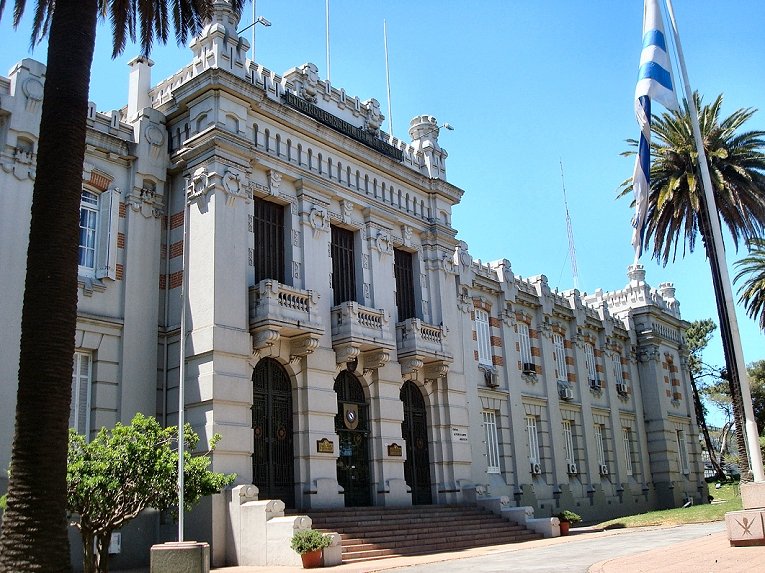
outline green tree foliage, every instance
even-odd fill
[[[754,414],[758,429],[760,435],[765,435],[765,360],[760,360],[754,362],[748,366],[747,370],[749,378]]]
[[[138,41],[144,56],[149,54],[154,37],[165,42],[172,31],[180,42],[199,32],[204,21],[212,15],[213,0],[34,0],[31,45],[48,38],[47,64],[36,157],[36,176],[33,189],[21,329],[18,389],[11,463],[13,467],[0,541],[0,572],[39,571],[62,573],[71,572],[66,517],[66,470],[72,362],[77,314],[77,286],[79,215],[85,145],[89,85],[98,18],[109,19],[113,36],[113,55],[123,52],[127,38]],[[0,18],[6,6],[13,4],[13,26],[19,25],[27,5],[27,0],[0,0]],[[245,0],[229,0],[235,11],[240,12]]]
[[[118,424],[112,429],[102,428],[91,442],[70,429],[67,474],[68,511],[72,514],[72,523],[81,533],[84,556],[84,572],[108,572],[108,548],[112,531],[121,527],[148,507],[164,511],[177,505],[178,497],[177,480],[178,474],[177,427],[162,428],[156,419],[137,414],[129,425]],[[184,503],[187,511],[204,496],[219,492],[236,478],[235,474],[226,475],[209,471],[210,459],[208,455],[193,456],[187,453],[184,460]],[[187,423],[184,429],[185,446],[188,452],[193,451],[200,439]],[[210,446],[211,452],[220,436],[215,435]]]
[[[747,244],[749,251],[749,255],[735,263],[740,270],[734,279],[735,284],[745,277],[747,278],[739,288],[740,301],[746,309],[749,317],[755,320],[759,319],[759,327],[765,331],[765,238],[754,238],[749,240]]]

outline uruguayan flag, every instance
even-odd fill
[[[633,221],[634,229],[632,243],[635,250],[635,263],[642,253],[650,186],[650,136],[651,100],[657,101],[668,109],[673,110],[679,107],[674,89],[671,68],[660,8],[658,0],[644,0],[643,44],[635,96],[635,112],[641,131],[638,154],[633,175],[633,189],[635,196],[636,212]]]

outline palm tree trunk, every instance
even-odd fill
[[[72,366],[77,302],[77,262],[80,202],[90,73],[95,42],[97,0],[56,0],[50,28],[47,66],[33,198],[22,320],[18,394],[7,507],[0,539],[0,572],[44,571],[53,573],[71,571],[66,516],[66,470]]]
[[[723,376],[729,383],[733,407],[734,421],[736,427],[737,443],[742,481],[751,481],[751,475],[744,431],[744,420],[742,399],[740,389],[740,379],[734,352],[729,319],[724,298],[719,265],[711,230],[710,214],[707,206],[702,200],[699,212],[699,229],[711,268],[714,289],[727,374]]]
[[[700,397],[696,382],[694,377],[690,376],[691,385],[693,393],[694,405],[698,424],[702,431],[710,461],[716,474],[716,479],[721,480],[725,480],[725,475],[720,463],[716,460],[715,450],[712,443],[705,417],[704,409]]]

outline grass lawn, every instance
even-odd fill
[[[632,527],[667,525],[675,525],[691,523],[702,523],[722,520],[728,511],[742,510],[742,503],[737,482],[732,484],[725,484],[719,489],[714,489],[714,484],[710,488],[715,501],[711,504],[696,505],[685,508],[678,508],[651,512],[617,518],[600,523],[597,527],[608,529]]]

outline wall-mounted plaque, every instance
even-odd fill
[[[327,438],[322,438],[321,440],[317,440],[317,453],[327,453],[331,454],[334,453],[334,443]]]
[[[387,446],[388,457],[402,457],[403,453],[401,446],[395,443],[393,443]]]

